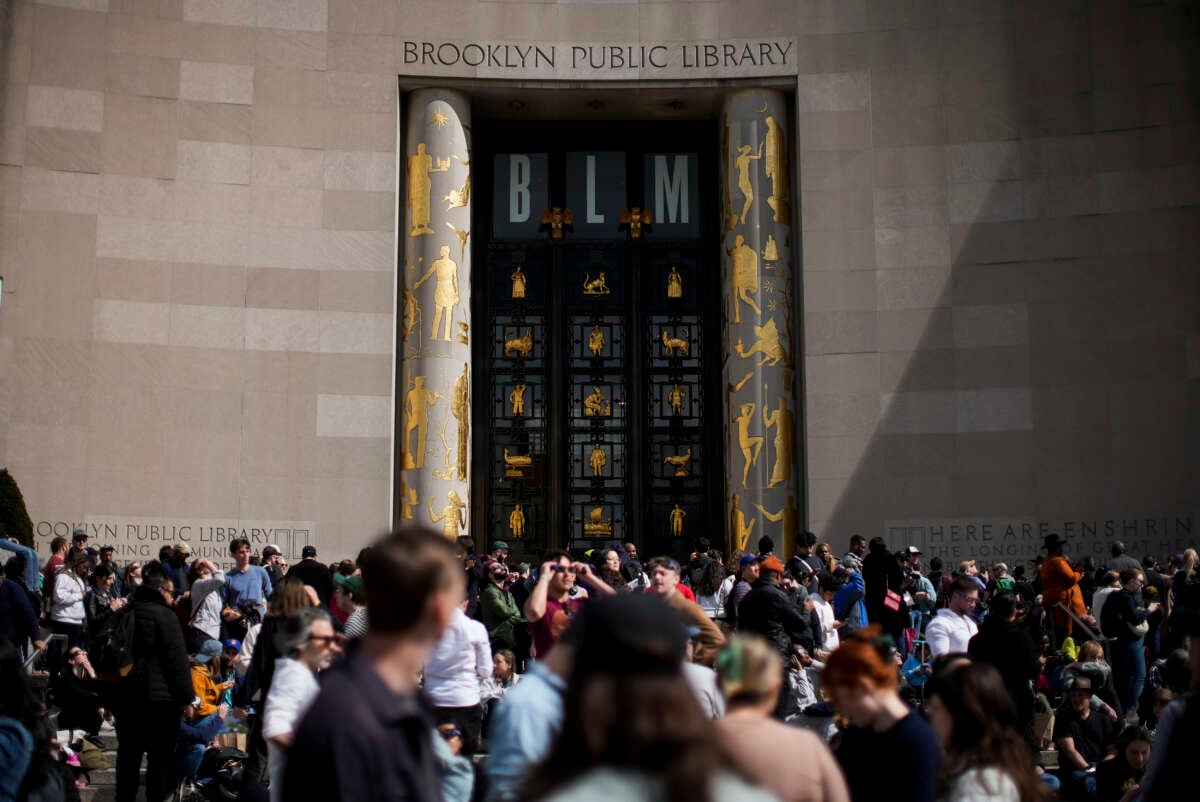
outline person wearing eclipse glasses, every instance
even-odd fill
[[[588,564],[581,562],[573,562],[566,551],[553,550],[544,554],[537,581],[524,607],[524,613],[529,625],[536,657],[544,656],[566,628],[585,600],[571,595],[577,582],[586,587],[590,596],[612,595],[616,592],[595,574]]]

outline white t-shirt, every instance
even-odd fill
[[[470,707],[481,703],[480,681],[489,678],[493,671],[492,655],[487,631],[483,624],[467,617],[460,609],[456,609],[425,668],[424,687],[429,700],[437,707]]]
[[[838,631],[834,628],[835,614],[831,603],[826,602],[818,593],[810,596],[813,602],[814,608],[821,626],[823,642],[822,648],[826,651],[832,651],[837,648],[840,642]]]
[[[1117,587],[1100,587],[1093,594],[1091,605],[1091,614],[1099,621],[1104,604],[1108,596],[1122,588]]]
[[[263,718],[263,738],[267,741],[270,793],[272,802],[281,802],[287,752],[272,742],[271,738],[291,733],[318,694],[319,687],[314,673],[302,663],[290,658],[279,658],[276,663],[270,690],[267,697]]]

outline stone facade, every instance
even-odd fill
[[[0,459],[16,476],[43,537],[85,521],[130,557],[181,537],[216,555],[232,530],[295,553],[310,540],[330,559],[350,554],[392,519],[399,76],[405,89],[406,42],[701,43],[763,38],[795,44],[790,65],[803,337],[803,520],[840,551],[851,531],[932,542],[968,527],[1015,525],[1027,545],[1042,527],[1106,536],[1105,521],[1140,547],[1161,551],[1200,537],[1200,315],[1196,30],[1178,2],[983,0],[705,0],[694,2],[483,2],[479,0],[63,0],[0,3],[0,276]],[[763,73],[715,69],[688,91],[712,90],[717,79]],[[469,97],[461,78],[497,76],[483,67],[442,73]]]

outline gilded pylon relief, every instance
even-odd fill
[[[789,556],[801,515],[795,501],[799,496],[793,321],[792,207],[786,104],[782,94],[772,90],[744,90],[729,95],[725,100],[722,131],[723,272],[726,414],[727,549],[755,549],[757,544],[750,541],[753,532],[772,536],[778,554]]]
[[[397,464],[404,493],[402,510],[417,522],[437,527],[450,539],[469,531],[471,442],[470,309],[471,162],[469,106],[462,96],[453,91],[430,89],[414,92],[408,98],[404,147],[406,205],[400,231],[403,240],[397,328],[401,358],[397,391]],[[523,275],[514,276],[514,292],[525,284]]]

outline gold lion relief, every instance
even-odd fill
[[[749,349],[745,349],[742,340],[738,339],[735,345],[736,354],[742,358],[748,358],[757,354],[763,357],[757,362],[757,366],[770,365],[778,365],[781,361],[788,363],[787,355],[782,345],[774,318],[770,318],[763,326],[754,325],[756,340]]]

